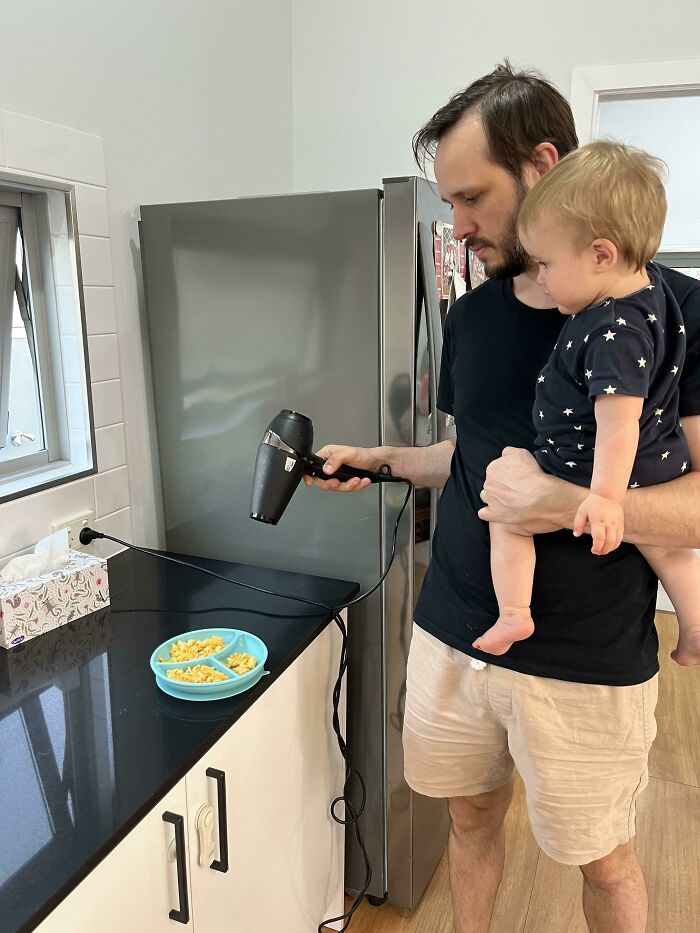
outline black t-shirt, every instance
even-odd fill
[[[569,529],[535,537],[537,558],[531,607],[535,626],[534,636],[514,644],[505,655],[494,657],[471,648],[475,638],[493,624],[499,612],[491,580],[488,525],[477,517],[486,467],[507,445],[532,450],[534,439],[532,412],[537,377],[544,366],[566,318],[556,309],[544,310],[527,307],[513,296],[512,281],[488,281],[456,302],[446,320],[437,408],[455,417],[457,443],[449,477],[441,496],[431,562],[415,610],[415,623],[439,639],[470,656],[525,673],[584,683],[626,685],[644,682],[658,671],[658,639],[654,623],[657,579],[634,545],[624,544],[607,556],[592,555],[590,537],[575,538]],[[679,416],[700,415],[700,282],[664,267],[662,277],[681,308],[687,333],[686,360],[681,374]]]

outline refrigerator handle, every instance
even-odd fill
[[[437,443],[440,439],[439,418],[437,406],[438,376],[442,352],[442,326],[436,282],[436,273],[433,256],[433,244],[432,231],[426,223],[418,222],[418,246],[420,285],[424,300],[428,343],[429,366],[430,406],[429,412],[432,442]],[[437,517],[438,489],[431,489],[430,541],[431,545]]]

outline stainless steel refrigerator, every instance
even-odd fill
[[[354,495],[330,494],[300,486],[277,527],[258,524],[249,518],[251,479],[258,444],[271,417],[284,407],[300,411],[313,419],[316,450],[325,443],[420,446],[444,440],[447,428],[435,405],[445,307],[439,303],[433,255],[433,221],[450,221],[446,207],[424,179],[387,179],[380,189],[142,206],[141,243],[162,488],[166,546],[169,550],[353,580],[371,589],[387,565],[393,528],[406,487],[389,483]],[[367,806],[361,822],[373,868],[371,898],[410,908],[418,903],[446,847],[448,823],[445,803],[414,794],[404,781],[401,735],[412,612],[427,566],[439,492],[417,488],[401,522],[394,565],[382,588],[349,612],[348,740],[351,757],[367,784]],[[348,832],[346,876],[347,890],[360,890],[364,870],[354,839]]]

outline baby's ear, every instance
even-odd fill
[[[610,240],[603,238],[597,238],[591,245],[592,254],[596,267],[602,271],[608,270],[617,263],[619,255],[617,247]]]

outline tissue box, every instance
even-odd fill
[[[106,560],[78,551],[70,550],[69,561],[64,567],[28,580],[12,583],[0,582],[0,646],[9,649],[21,643],[109,605],[109,586]]]

